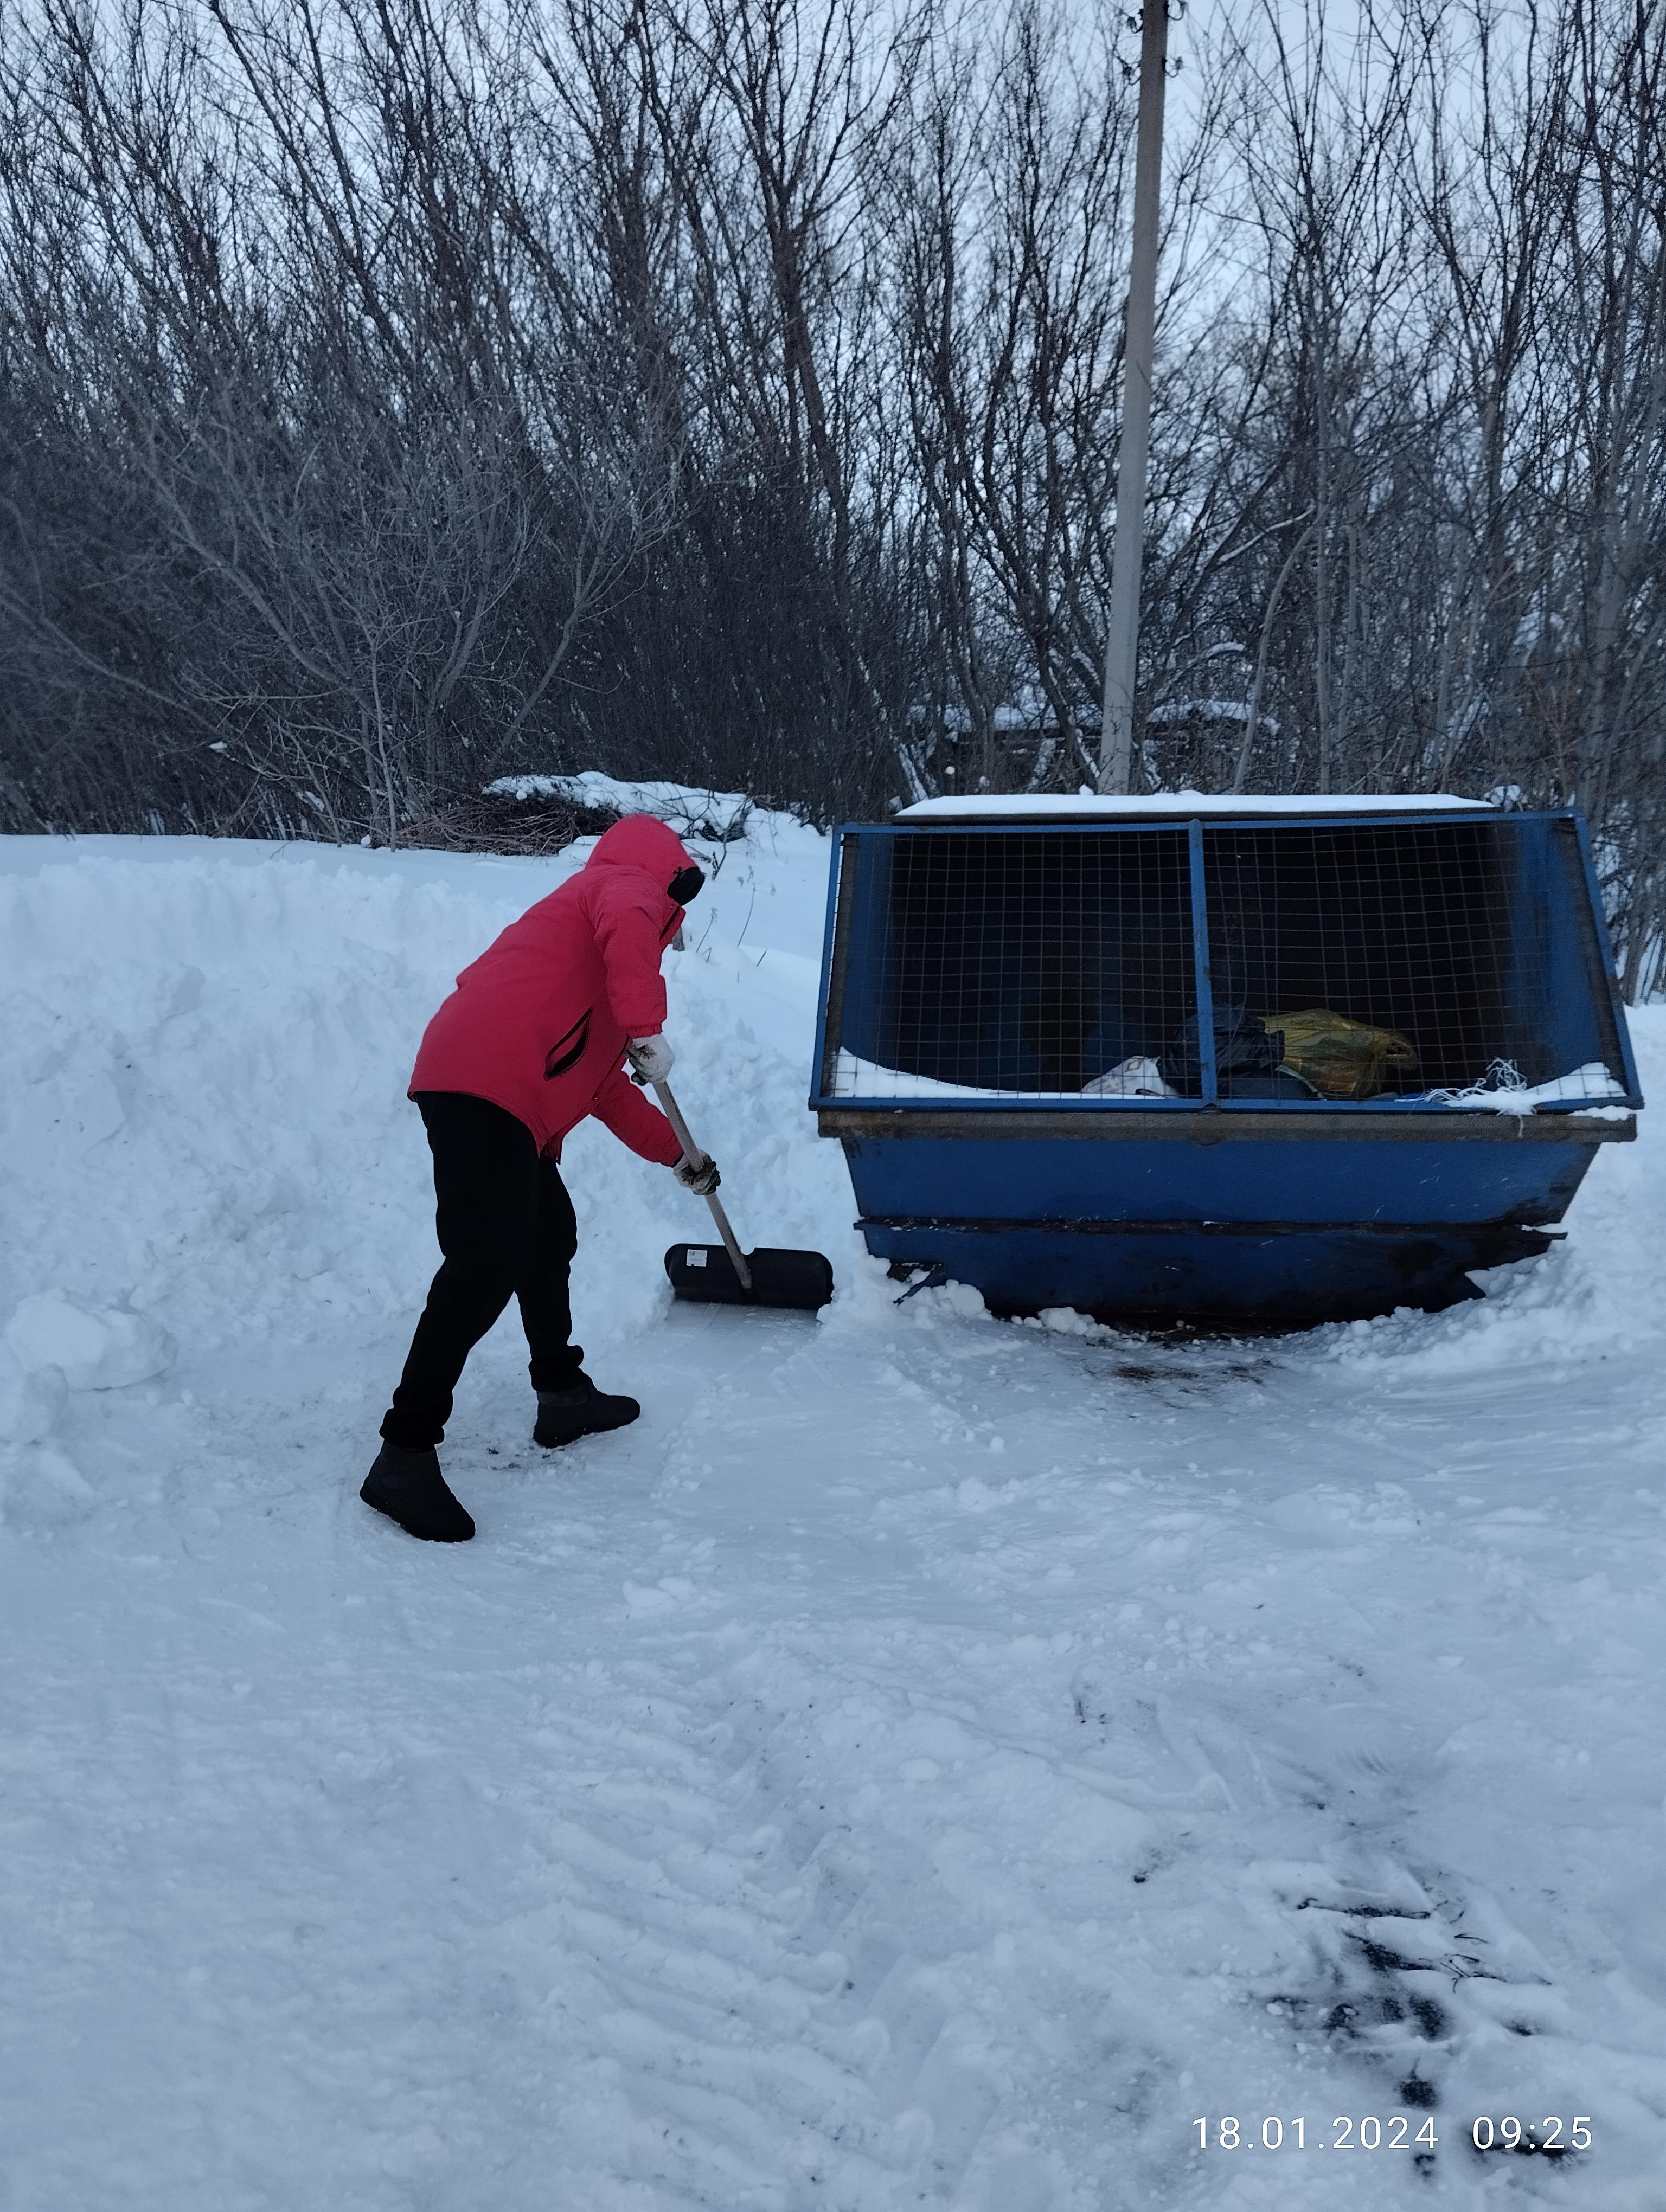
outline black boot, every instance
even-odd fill
[[[435,1449],[412,1450],[385,1442],[360,1491],[362,1499],[397,1522],[413,1537],[436,1542],[459,1542],[473,1538],[475,1522],[446,1485]]]
[[[538,1412],[534,1431],[534,1443],[549,1449],[566,1445],[585,1435],[617,1429],[640,1418],[639,1402],[626,1395],[601,1394],[589,1377],[581,1375],[574,1384],[561,1391],[538,1391]]]

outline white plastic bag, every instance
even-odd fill
[[[1165,1083],[1157,1062],[1150,1057],[1134,1055],[1083,1085],[1082,1096],[1133,1097],[1175,1097],[1182,1095]]]

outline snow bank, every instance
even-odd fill
[[[0,840],[0,1007],[12,1077],[0,1094],[0,1315],[21,1367],[58,1365],[77,1389],[143,1379],[167,1331],[195,1349],[277,1332],[292,1339],[413,1312],[435,1261],[427,1150],[405,1085],[422,1029],[459,971],[506,924],[580,866],[593,847],[584,840],[551,860],[198,840]],[[819,1245],[845,1272],[852,1207],[838,1150],[818,1143],[804,1108],[825,892],[827,841],[788,817],[754,811],[737,842],[688,836],[711,877],[689,918],[686,953],[666,960],[680,1097],[695,1130],[720,1158],[734,1218],[748,1243]],[[706,1208],[592,1124],[567,1146],[582,1238],[575,1289],[592,1341],[641,1325],[665,1299],[662,1249],[706,1224]],[[696,796],[668,786],[658,796],[666,808]]]

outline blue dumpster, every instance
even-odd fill
[[[1545,1251],[1600,1144],[1633,1138],[1640,1096],[1583,822],[1576,812],[1512,813],[1451,798],[1214,799],[1184,794],[1150,799],[981,799],[923,802],[882,826],[846,826],[836,837],[812,1103],[822,1133],[843,1142],[867,1247],[903,1277],[927,1269],[974,1285],[1002,1314],[1068,1305],[1097,1316],[1290,1324],[1449,1304],[1477,1294],[1468,1272]]]

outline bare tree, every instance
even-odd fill
[[[0,823],[400,838],[412,821],[506,769],[599,766],[743,787],[824,818],[954,786],[1065,787],[1090,775],[1109,571],[1131,122],[1115,44],[1043,0],[1007,13],[939,0],[0,0]],[[1146,787],[1505,791],[1587,808],[1631,990],[1652,988],[1666,943],[1666,222],[1660,191],[1666,0],[1372,2],[1292,41],[1271,6],[1187,55],[1198,84],[1170,141],[1138,708],[1139,775]]]

